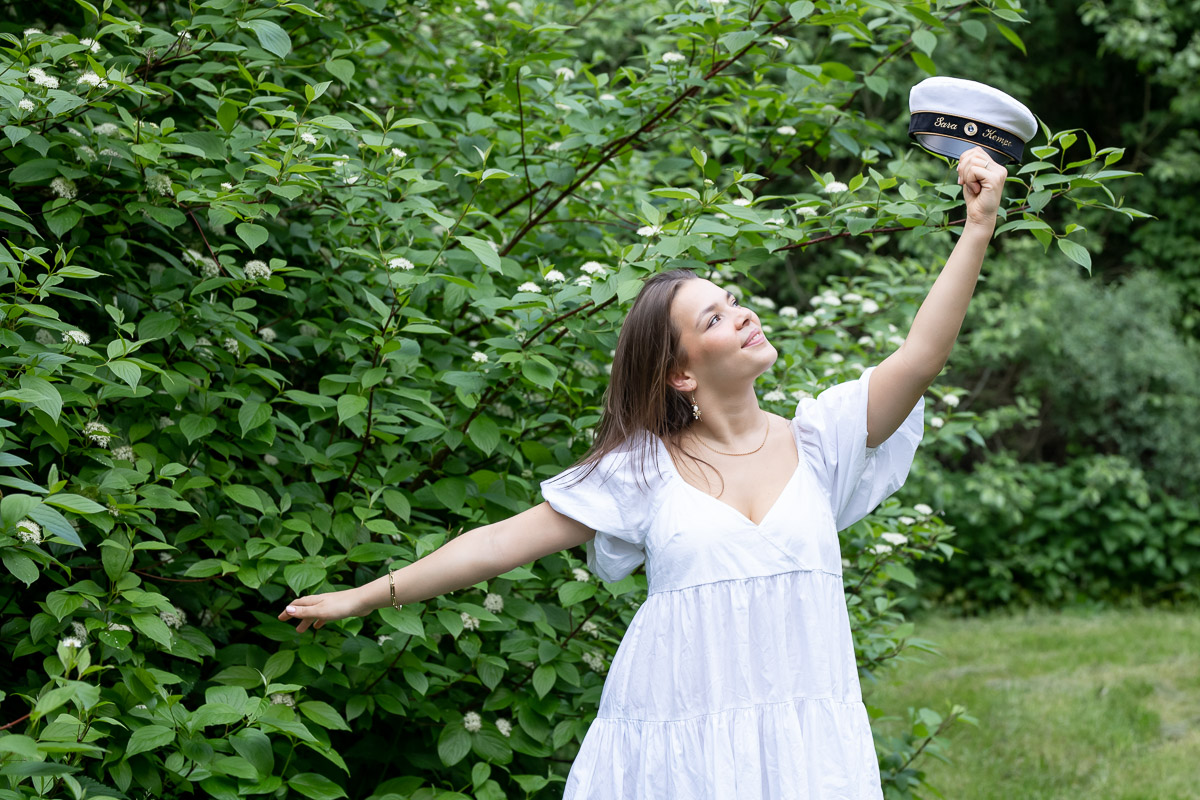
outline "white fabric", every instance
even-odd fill
[[[961,116],[982,122],[1017,136],[1024,142],[1030,141],[1038,133],[1037,121],[1030,109],[1004,92],[986,84],[959,78],[937,76],[926,79],[910,88],[909,109],[911,114],[923,112],[939,112]],[[972,142],[962,141],[933,134],[916,134],[919,142],[930,150],[955,158],[976,145]]]
[[[574,468],[542,483],[543,495],[554,509],[598,530],[587,560],[595,574],[616,581],[645,561],[649,592],[622,639],[603,687],[599,710],[571,767],[563,800],[882,800],[880,778],[867,714],[862,700],[843,586],[838,530],[862,518],[904,482],[923,431],[923,398],[889,439],[877,448],[866,448],[866,413],[870,368],[858,379],[838,385],[800,403],[791,424],[800,460],[778,500],[758,525],[725,503],[683,481],[660,440],[653,439],[662,469],[638,481],[628,448],[608,455],[597,470],[572,489],[565,486],[577,474]]]

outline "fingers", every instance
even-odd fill
[[[995,182],[998,178],[999,171],[1007,172],[1002,165],[998,164],[983,147],[975,147],[962,154],[957,167],[959,184],[964,186],[964,195],[968,200],[981,192],[985,182]]]
[[[320,619],[322,598],[310,596],[297,599],[288,604],[284,611],[279,614],[278,619],[286,622],[293,618],[300,619],[300,623],[297,627],[297,632],[301,633],[305,631],[311,626],[315,628],[322,628],[324,620]]]

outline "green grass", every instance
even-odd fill
[[[883,684],[863,687],[869,703],[906,719],[906,708],[926,706],[945,714],[950,702],[962,703],[979,722],[978,728],[957,723],[948,735],[949,765],[928,757],[922,760],[929,782],[949,800],[1195,800],[1200,797],[1200,611],[1181,612],[1122,610],[1085,614],[1043,611],[978,619],[924,618],[916,621],[916,636],[937,643],[941,656],[918,653],[886,676]]]

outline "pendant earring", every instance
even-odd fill
[[[699,407],[696,403],[694,395],[694,391],[692,394],[692,410],[693,416],[695,420],[701,420],[701,412]]]

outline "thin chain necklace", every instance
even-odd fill
[[[756,453],[762,449],[766,442],[770,426],[770,420],[768,415],[764,413],[764,417],[767,423],[764,430],[764,436],[762,441],[759,446],[752,450],[745,453],[728,453],[717,450],[704,442],[702,438],[698,436],[695,437],[702,445],[711,451],[720,455],[737,457],[750,455]]]

